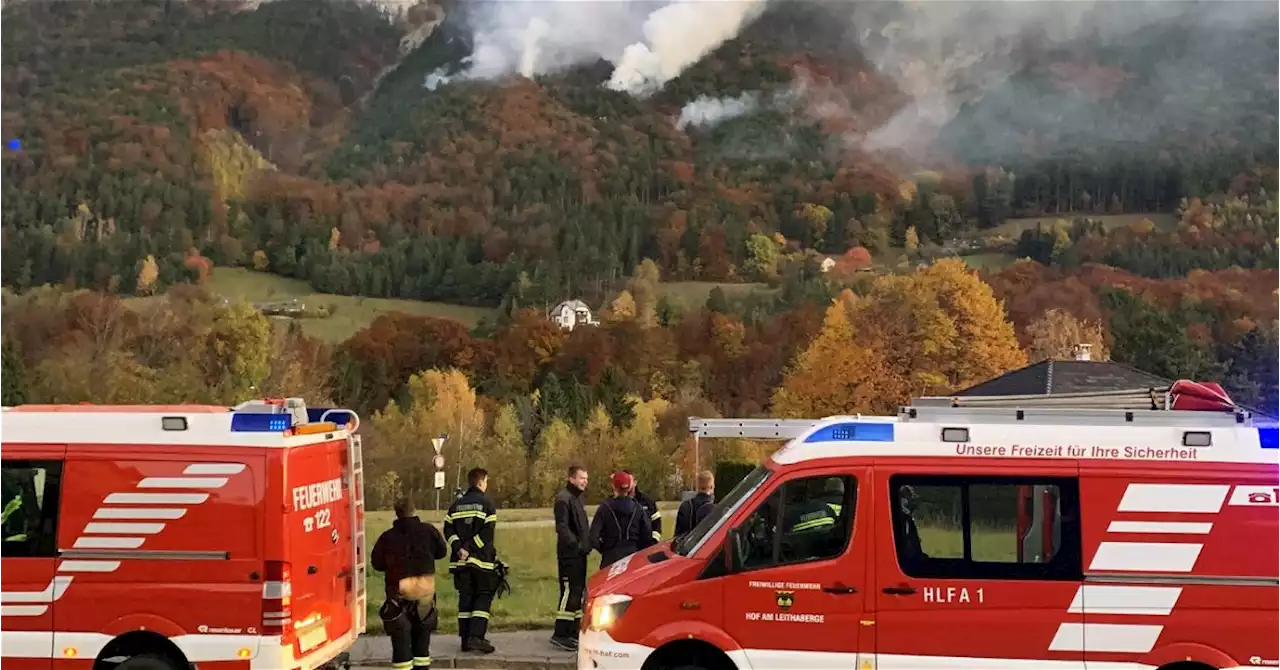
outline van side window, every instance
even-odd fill
[[[1013,579],[1078,579],[1082,576],[1077,479],[1066,478],[977,477],[955,476],[898,476],[890,477],[892,519],[898,562],[905,575],[916,577]]]
[[[776,488],[740,527],[738,552],[742,569],[749,570],[835,558],[844,552],[849,542],[856,499],[856,479],[845,476],[819,476],[788,481]]]
[[[5,461],[0,472],[0,500],[3,506],[0,516],[0,552],[5,557],[53,557],[56,552],[56,525],[61,463],[37,461]]]

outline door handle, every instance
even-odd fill
[[[848,586],[838,583],[836,585],[823,587],[823,592],[840,595],[857,593],[856,587]]]
[[[908,595],[916,593],[917,589],[911,586],[903,584],[898,586],[886,587],[882,589],[884,593],[892,595]]]

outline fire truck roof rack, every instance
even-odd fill
[[[1107,426],[1126,425],[1150,427],[1225,427],[1253,423],[1253,414],[1236,406],[1218,385],[1180,381],[1168,387],[1112,391],[1037,395],[920,397],[900,409],[897,417],[848,416],[823,419],[706,419],[693,417],[688,420],[690,433],[699,438],[736,438],[789,440],[802,436],[817,423],[833,419],[852,419],[869,422],[1004,423]]]

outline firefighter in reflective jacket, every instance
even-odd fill
[[[458,593],[458,623],[462,650],[492,653],[495,649],[485,637],[490,616],[490,607],[500,581],[494,537],[497,518],[496,509],[486,495],[488,472],[481,468],[474,468],[467,473],[469,489],[451,505],[445,517],[444,530],[450,550],[450,567]]]
[[[379,537],[372,550],[370,560],[372,569],[385,573],[386,598],[379,612],[392,646],[392,669],[397,670],[423,669],[431,667],[430,639],[438,621],[435,591],[435,561],[445,556],[447,552],[445,540],[433,525],[421,521],[416,515],[412,503],[405,498],[395,503],[395,520],[392,527]]]
[[[601,569],[633,553],[656,543],[652,536],[648,513],[630,494],[634,483],[631,476],[622,472],[614,473],[611,482],[615,495],[599,505],[592,521],[589,534],[592,547],[601,553]]]
[[[633,497],[646,511],[649,516],[653,538],[655,542],[661,542],[662,532],[662,518],[655,501],[644,493],[638,489],[638,481],[635,477],[634,473],[628,469],[624,469],[622,472],[632,477],[633,481],[632,485]]]

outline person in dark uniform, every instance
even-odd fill
[[[495,649],[486,637],[491,605],[500,580],[497,571],[497,556],[494,540],[497,517],[496,509],[486,495],[488,474],[483,468],[474,468],[467,473],[469,489],[451,505],[445,517],[445,532],[450,550],[450,567],[458,593],[458,623],[462,650],[492,653]]]
[[[588,484],[588,472],[583,468],[576,465],[568,467],[566,486],[556,494],[553,508],[557,541],[556,550],[560,591],[551,645],[574,652],[578,647],[577,633],[583,612],[582,608],[587,572],[587,557],[590,553],[589,526],[584,504],[585,490]]]
[[[633,480],[633,497],[648,513],[652,531],[652,536],[655,542],[661,542],[662,534],[661,530],[662,524],[662,518],[655,501],[638,489],[638,480],[628,468],[621,471],[631,476]]]
[[[430,638],[438,623],[434,579],[435,561],[445,557],[448,551],[444,538],[434,526],[419,519],[410,500],[403,499],[396,502],[394,507],[396,518],[391,528],[380,535],[372,550],[370,558],[372,569],[385,573],[385,600],[379,612],[392,645],[392,667],[396,670],[431,667]]]
[[[900,513],[896,522],[897,526],[895,534],[900,559],[904,564],[917,563],[929,557],[923,550],[921,541],[914,516],[914,512],[917,506],[918,497],[912,485],[902,485],[898,492],[898,498]]]
[[[601,570],[606,567],[639,550],[654,544],[647,512],[630,496],[634,480],[629,475],[619,472],[613,475],[611,480],[614,496],[602,503],[597,509],[590,527],[590,543],[601,555]]]
[[[675,530],[675,535],[679,536],[689,532],[710,513],[714,505],[714,476],[712,472],[705,470],[698,474],[697,479],[698,494],[681,504],[677,512]]]

